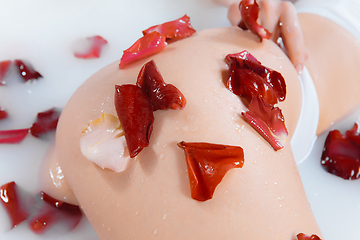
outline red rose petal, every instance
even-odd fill
[[[348,130],[346,133],[346,135],[347,137],[358,145],[360,146],[360,131],[359,127],[357,123],[355,123],[352,129]]]
[[[244,29],[244,25],[253,33],[259,37],[260,41],[261,42],[263,38],[268,39],[270,39],[272,35],[270,32],[259,24],[257,22],[258,17],[260,9],[258,4],[257,4],[256,0],[242,0],[239,5],[240,12],[241,14],[242,22],[240,22],[239,27]]]
[[[297,236],[297,239],[300,240],[321,240],[318,236],[314,234],[310,236],[308,236],[303,233],[299,233]]]
[[[152,103],[153,111],[170,108],[175,110],[184,108],[186,104],[186,100],[182,93],[174,86],[170,84],[166,84],[156,66],[155,61],[151,60],[142,67],[138,76],[137,82],[137,86],[144,90],[150,98]]]
[[[149,141],[153,126],[154,117],[153,114],[152,105],[150,99],[144,90],[135,85],[126,84],[120,86],[116,85],[115,88],[116,89],[114,98],[116,111],[122,126],[124,130],[125,137],[129,151],[130,155],[132,158],[139,154],[141,150],[149,145]]]
[[[255,57],[245,50],[239,53],[233,54],[228,54],[225,59],[229,66],[229,76],[227,84],[228,89],[235,94],[243,98],[245,105],[248,105],[254,95],[258,95],[269,104],[273,105],[280,101],[284,101],[286,96],[286,86],[285,81],[281,74],[278,72],[262,65]]]
[[[25,82],[29,80],[36,79],[37,79],[40,77],[42,77],[41,74],[34,70],[30,65],[26,65],[22,60],[14,60],[15,65],[18,67],[19,71],[19,72],[21,76],[24,80]]]
[[[1,61],[0,64],[0,85],[4,85],[6,84],[5,80],[4,80],[7,74],[9,69],[10,69],[11,63],[13,61],[7,60],[5,61]]]
[[[0,120],[4,119],[8,117],[8,113],[4,110],[1,110],[1,107],[0,109]]]
[[[144,36],[145,35],[155,31],[166,37],[166,41],[169,42],[169,41],[173,42],[181,39],[189,37],[197,31],[191,26],[190,19],[187,15],[184,15],[184,16],[176,20],[167,22],[162,24],[153,26],[143,31]]]
[[[249,111],[241,113],[246,122],[252,126],[274,149],[276,151],[284,147],[288,134],[287,130],[285,125],[284,118],[280,109],[271,105],[266,103],[264,100],[257,96],[252,99],[249,105]]]
[[[257,95],[261,98],[266,102],[272,105],[276,104],[278,101],[276,94],[268,84],[258,75],[252,71],[247,69],[235,69],[234,74],[229,82],[228,87],[230,89],[235,93],[235,91],[239,93],[238,95],[243,98],[243,101],[246,106],[248,106],[253,96]]]
[[[34,123],[30,129],[31,134],[36,137],[40,137],[43,134],[56,129],[58,121],[61,113],[54,108],[52,109],[38,113],[36,122]]]
[[[321,158],[321,163],[324,169],[330,173],[340,177],[344,179],[358,179],[360,176],[360,146],[358,140],[358,127],[356,122],[351,130],[347,131],[345,136],[341,134],[339,130],[330,131],[326,139],[324,146],[323,152]]]
[[[16,226],[26,219],[30,216],[30,213],[24,204],[23,199],[22,200],[20,196],[19,190],[15,182],[9,182],[9,183],[2,185],[0,189],[1,197],[1,202],[8,214],[11,220],[12,226],[12,228]]]
[[[147,57],[159,52],[165,48],[167,44],[165,40],[166,40],[166,37],[157,32],[152,32],[148,34],[147,34],[138,40],[129,48],[125,50],[124,51],[120,61],[119,67],[122,68],[129,63],[139,59]]]
[[[68,230],[74,229],[80,221],[82,216],[82,212],[78,206],[66,203],[53,198],[47,194],[41,191],[40,197],[46,204],[42,205],[39,211],[31,218],[29,223],[30,227],[34,233],[38,234],[42,234],[52,227],[53,225],[62,223],[66,224]]]
[[[75,57],[84,59],[88,59],[99,58],[102,50],[103,46],[107,44],[107,41],[103,38],[100,36],[92,36],[94,37],[89,37],[85,39],[90,42],[90,46],[84,53],[76,52],[74,53]]]
[[[42,234],[52,226],[61,224],[66,226],[66,232],[75,228],[81,219],[82,213],[79,207],[74,205],[63,202],[55,199],[43,192],[40,193],[36,198],[25,191],[20,191],[15,182],[10,182],[1,186],[1,202],[9,216],[13,227],[14,227],[30,217],[29,224],[34,233]]]
[[[201,201],[205,201],[211,199],[216,188],[228,171],[233,168],[241,168],[244,163],[244,155],[242,147],[216,144],[199,142],[200,143],[187,143],[182,141],[177,145],[185,151],[186,160],[188,168],[189,179],[191,188],[191,197],[196,200]]]
[[[29,129],[17,129],[15,130],[6,130],[0,131],[0,144],[14,144],[19,143],[25,138],[29,131]]]

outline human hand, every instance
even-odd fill
[[[301,74],[307,56],[304,44],[304,41],[302,32],[294,5],[290,1],[270,0],[259,0],[258,2],[260,9],[258,20],[258,23],[268,30],[273,34],[271,39],[281,47],[288,56],[298,73]],[[241,17],[239,7],[239,2],[234,2],[229,6],[228,13],[228,18],[232,25],[236,26],[241,22]]]

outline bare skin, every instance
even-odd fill
[[[82,130],[89,120],[97,119],[103,111],[115,115],[113,97],[115,84],[134,83],[140,68],[148,59],[141,60],[120,71],[117,62],[109,65],[90,78],[73,96],[65,108],[59,122],[57,133],[57,155],[66,179],[91,223],[101,239],[268,239],[285,240],[294,239],[299,232],[321,235],[307,200],[289,144],[283,149],[276,152],[247,124],[238,116],[244,107],[238,97],[229,92],[225,87],[223,81],[227,68],[224,60],[225,54],[238,52],[247,49],[265,65],[281,72],[287,81],[287,98],[281,105],[291,137],[299,116],[301,101],[300,84],[295,70],[286,56],[275,44],[267,40],[260,44],[254,35],[236,28],[224,28],[200,32],[190,38],[172,44],[164,51],[152,57],[156,63],[166,82],[173,84],[179,88],[187,99],[187,106],[182,110],[175,111],[171,110],[155,112],[154,130],[150,142],[150,146],[138,155],[137,160],[130,168],[120,174],[101,169],[82,155],[79,148],[79,140]],[[182,150],[177,147],[176,142],[183,141],[201,141],[241,146],[245,152],[245,163],[243,168],[230,170],[216,190],[213,199],[205,202],[199,202],[191,198],[184,154]]]
[[[303,30],[305,45],[309,53],[309,57],[305,64],[309,71],[313,79],[318,94],[320,109],[319,123],[317,133],[320,134],[326,131],[334,123],[343,119],[359,107],[360,101],[360,85],[358,69],[360,65],[360,44],[356,38],[340,26],[325,18],[312,14],[302,13],[298,15]]]

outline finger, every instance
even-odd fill
[[[228,13],[227,16],[232,26],[236,26],[240,23],[241,17],[240,11],[239,8],[239,2],[235,2],[231,4],[228,9]]]
[[[282,11],[280,15],[280,20],[281,24],[280,29],[281,33],[280,33],[283,39],[284,45],[288,52],[288,56],[299,74],[300,74],[302,70],[304,65],[306,52],[305,49],[303,36],[299,21],[297,15],[295,7],[289,2],[281,2],[282,6]]]
[[[238,0],[211,0],[215,3],[226,7],[229,7],[232,3],[237,2],[238,2],[238,5],[240,1]]]
[[[278,1],[264,0],[266,1],[259,1],[258,3],[260,8],[259,17],[259,24],[272,33],[273,33],[272,40],[276,41],[279,35],[280,34],[277,34],[279,20],[280,12],[281,12],[279,8],[280,6],[280,2]]]

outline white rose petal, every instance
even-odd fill
[[[133,163],[134,159],[130,158],[126,142],[122,128],[118,118],[112,114],[103,113],[100,118],[89,122],[88,126],[84,129],[82,137],[80,139],[80,146],[82,154],[89,160],[93,162],[103,169],[107,168],[116,172],[122,172]]]

